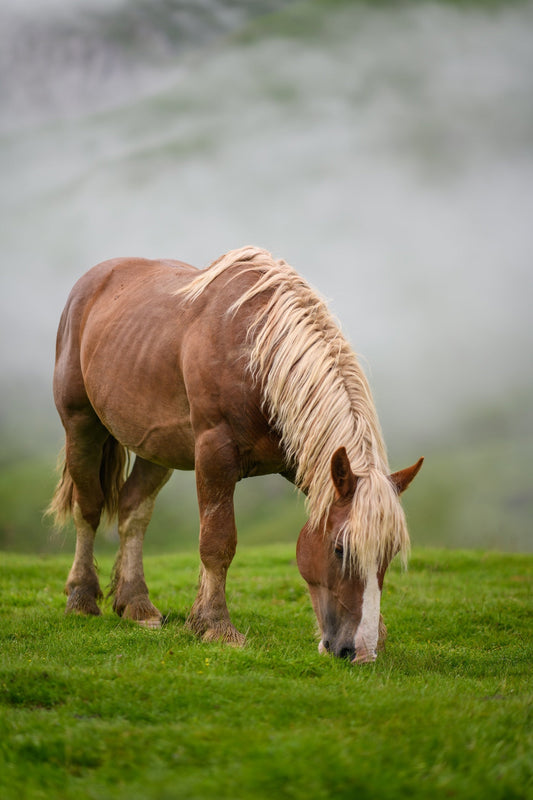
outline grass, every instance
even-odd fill
[[[148,631],[116,618],[108,607],[100,619],[64,617],[62,587],[71,559],[57,555],[40,558],[4,553],[0,578],[0,796],[6,800],[28,798],[143,798],[344,798],[533,798],[533,707],[531,626],[533,557],[438,550],[416,550],[407,574],[393,567],[387,577],[382,606],[389,629],[388,647],[375,664],[358,667],[317,654],[314,618],[305,586],[294,563],[294,545],[240,549],[229,576],[229,602],[235,624],[248,632],[248,645],[242,650],[198,643],[184,628],[185,615],[193,600],[198,558],[188,554],[147,557],[146,571],[153,598],[169,619],[162,631]],[[109,574],[112,561],[107,555],[101,562],[102,579]]]

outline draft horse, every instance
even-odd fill
[[[143,570],[142,545],[157,494],[174,470],[195,470],[200,518],[200,575],[198,592],[187,621],[190,628],[204,639],[243,645],[244,637],[231,623],[225,599],[226,575],[237,546],[233,499],[235,483],[248,476],[275,473],[285,476],[305,493],[308,517],[297,544],[297,565],[308,586],[320,629],[319,651],[350,658],[355,663],[373,661],[384,630],[379,609],[385,571],[397,552],[405,557],[410,542],[399,497],[416,475],[423,461],[390,476],[383,441],[368,383],[355,356],[320,296],[289,266],[262,249],[247,247],[228,253],[202,272],[183,262],[127,258],[108,261],[91,268],[74,286],[61,318],[57,335],[54,399],[66,433],[64,468],[49,509],[61,525],[72,515],[77,533],[74,561],[66,583],[67,612],[98,615],[102,595],[93,557],[94,537],[103,512],[117,517],[120,546],[112,578],[113,609],[121,616],[158,628],[163,617],[150,600]],[[136,455],[130,472],[127,466],[129,452]]]

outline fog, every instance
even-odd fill
[[[1,51],[0,134],[2,257],[0,297],[1,433],[11,452],[26,452],[61,442],[61,430],[53,408],[50,389],[56,324],[71,285],[91,264],[116,255],[171,256],[203,267],[228,250],[252,242],[291,262],[326,298],[367,370],[391,449],[443,440],[472,409],[501,405],[531,389],[533,246],[533,4],[391,4],[263,2],[252,8],[245,2],[133,2],[85,0],[74,10],[66,0],[33,1],[30,12],[12,0],[0,8]]]

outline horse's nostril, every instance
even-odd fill
[[[326,641],[323,641],[324,648],[329,652],[330,650],[330,644],[329,640],[324,640]]]
[[[339,655],[340,658],[346,658],[350,660],[351,662],[355,656],[355,649],[350,647],[345,647],[340,650]]]

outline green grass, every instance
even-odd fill
[[[198,563],[193,555],[153,556],[146,559],[146,572],[153,599],[169,618],[161,631],[147,631],[117,618],[107,606],[101,619],[64,617],[62,588],[71,560],[64,556],[32,557],[4,553],[0,587],[0,797],[5,798],[123,798],[143,800],[174,798],[444,798],[533,798],[532,609],[533,556],[433,550],[416,550],[407,574],[394,567],[387,576],[382,608],[390,631],[387,648],[375,664],[357,667],[317,654],[314,618],[305,586],[294,563],[294,544],[240,550],[230,572],[228,596],[234,622],[249,635],[244,650],[198,643],[183,626],[194,595]],[[99,566],[105,582],[112,560],[106,555]]]

